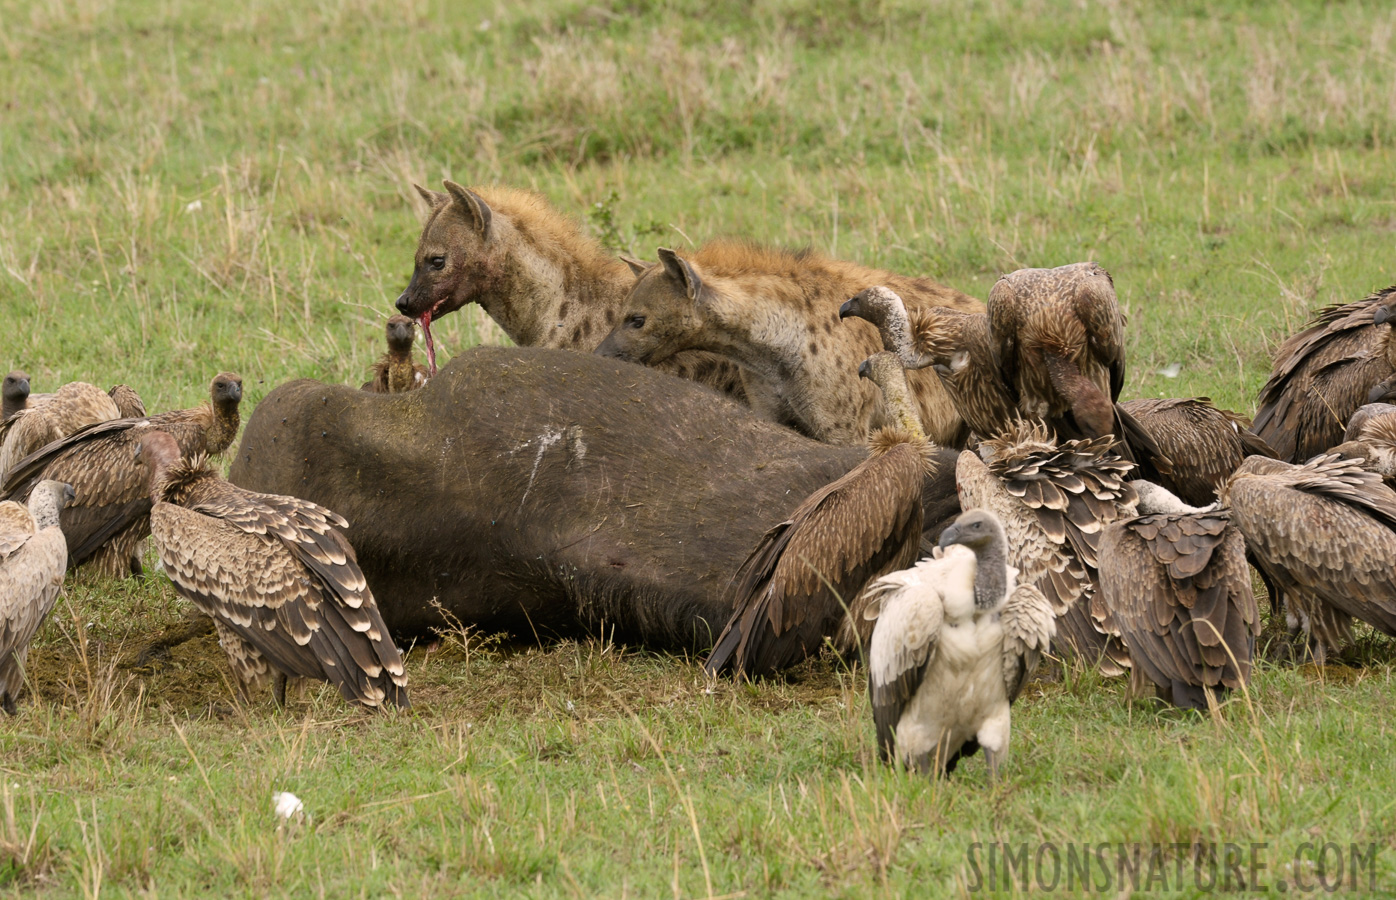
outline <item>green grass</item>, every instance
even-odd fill
[[[1249,414],[1275,344],[1320,304],[1354,300],[1393,281],[1396,14],[1380,3],[1083,3],[626,0],[516,4],[326,0],[308,4],[0,0],[0,366],[27,368],[40,391],[71,379],[135,384],[154,410],[195,403],[219,369],[244,375],[250,406],[275,384],[301,375],[357,384],[380,349],[382,321],[408,277],[420,220],[411,181],[505,182],[538,188],[616,247],[644,255],[725,233],[802,246],[940,280],[982,297],[1002,270],[1094,258],[1108,266],[1130,315],[1130,396],[1206,394]],[[127,669],[134,648],[182,614],[164,580],[72,586],[30,657],[37,701],[0,726],[0,890],[11,895],[438,895],[775,896],[969,893],[971,841],[1261,841],[1271,884],[1303,841],[1378,842],[1378,884],[1396,882],[1396,778],[1389,763],[1393,655],[1384,639],[1359,647],[1360,669],[1261,666],[1251,695],[1206,718],[1126,704],[1120,686],[1077,673],[1038,685],[1015,712],[1014,754],[1000,784],[988,785],[980,758],[936,784],[877,766],[861,676],[820,661],[772,685],[707,684],[694,662],[595,641],[534,647],[458,641],[410,659],[414,713],[363,719],[317,687],[277,714],[266,699],[238,708],[211,638],[181,648],[164,667]],[[448,351],[500,337],[478,310],[465,310],[437,328]],[[271,813],[272,790],[297,792],[310,816],[281,828]]]

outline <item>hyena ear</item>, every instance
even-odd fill
[[[637,279],[652,267],[653,264],[648,263],[621,253],[619,257],[630,269]]]
[[[492,216],[490,208],[478,194],[451,181],[447,180],[442,182],[450,195],[472,221],[477,231],[485,241],[489,239]]]
[[[688,298],[696,302],[700,297],[703,285],[702,281],[690,264],[671,249],[659,248],[657,252],[658,258],[669,276],[684,286]]]
[[[449,200],[449,195],[445,193],[437,192],[428,189],[414,183],[413,187],[427,204],[430,209],[434,211],[445,205]]]

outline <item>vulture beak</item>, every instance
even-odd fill
[[[1375,312],[1373,318],[1373,323],[1377,325],[1383,324],[1389,321],[1392,316],[1392,311],[1390,307],[1383,306],[1378,308]]]
[[[859,365],[858,372],[859,377],[865,379],[870,377],[870,371],[869,360],[865,360]]]
[[[937,544],[938,548],[943,549],[955,543],[959,536],[958,524],[952,524],[944,529],[941,534]]]
[[[840,306],[839,313],[839,317],[841,320],[851,316],[858,316],[862,310],[860,308],[861,304],[857,296],[846,301]]]
[[[1395,385],[1387,381],[1382,381],[1372,388],[1367,397],[1367,402],[1370,403],[1382,402],[1386,399]]]
[[[72,484],[63,484],[64,491],[63,489],[64,506],[68,506],[75,502],[76,498],[76,494]]]

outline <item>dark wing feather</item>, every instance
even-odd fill
[[[789,520],[770,529],[734,576],[733,613],[704,666],[715,674],[731,666],[749,675],[767,674],[795,663],[819,649],[826,637],[833,637],[845,620],[844,604],[854,611],[854,628],[858,622],[856,599],[869,580],[908,565],[915,559],[921,535],[923,508],[920,502],[924,460],[918,448],[903,443],[870,458],[802,502]]]

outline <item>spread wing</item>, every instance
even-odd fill
[[[858,597],[869,580],[911,564],[918,552],[923,518],[921,495],[925,457],[911,444],[901,444],[865,460],[847,474],[808,497],[789,518],[769,531],[736,573],[732,594],[734,611],[704,666],[715,674],[731,666],[749,675],[767,674],[796,663],[819,650],[825,638],[834,636],[846,618],[845,605],[852,611],[855,629],[860,621]]]
[[[1247,544],[1268,569],[1281,571],[1287,583],[1319,596],[1343,612],[1363,620],[1389,634],[1396,634],[1396,566],[1396,494],[1375,474],[1363,470],[1359,461],[1323,454],[1300,466],[1257,457],[1248,458],[1230,481],[1226,490],[1235,521]]]
[[[1152,514],[1114,524],[1107,529],[1101,548],[1101,594],[1112,613],[1136,667],[1158,686],[1170,689],[1177,683],[1201,687],[1240,688],[1249,678],[1255,636],[1260,632],[1260,622],[1240,531],[1230,525],[1230,512],[1224,510],[1193,515]]]
[[[954,555],[941,558],[924,559],[912,568],[895,572],[875,581],[867,593],[880,607],[868,652],[869,691],[880,756],[885,761],[891,759],[895,741],[895,730],[905,709],[920,686],[927,668],[933,661],[944,616],[941,591],[946,584],[966,581],[946,578],[947,568],[966,564],[962,555]],[[966,582],[973,586],[972,572]]]
[[[163,565],[179,592],[201,609],[221,621],[284,673],[332,681],[346,699],[377,707],[386,700],[407,706],[403,666],[346,540],[332,528],[321,532],[321,523],[287,514],[287,508],[264,508],[257,497],[248,497],[240,505],[229,491],[191,510],[169,503],[157,503],[151,511],[151,526]]]
[[[1003,631],[1003,663],[1006,692],[1010,703],[1015,701],[1036,669],[1056,633],[1056,619],[1050,603],[1038,589],[1029,584],[1018,584],[1010,594],[1000,614]]]

